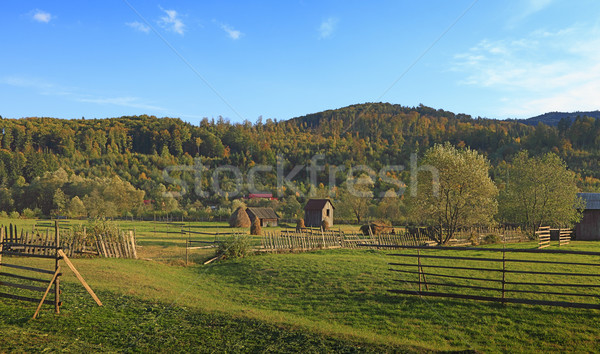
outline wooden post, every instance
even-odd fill
[[[0,267],[1,269],[2,261],[3,247],[4,243],[5,233],[5,229],[2,227],[0,227]]]
[[[421,284],[421,280],[422,272],[421,274],[422,269],[421,266],[420,251],[421,250],[417,249],[417,253],[418,257],[417,256],[418,262],[418,266],[419,284],[418,282],[419,289],[419,293],[420,293],[422,289]]]
[[[53,284],[58,278],[60,272],[60,268],[61,267],[57,268],[40,302],[33,316],[34,320],[37,316],[41,308],[44,303],[47,296]]]
[[[60,254],[60,240],[58,220],[55,220],[55,248],[56,252],[55,265],[55,273],[59,273],[59,262],[61,257]],[[54,301],[55,305],[55,311],[57,314],[60,313],[60,280],[58,276],[56,276],[54,281],[55,297]]]
[[[505,306],[506,303],[504,302],[505,296],[505,284],[506,266],[505,248],[505,244],[504,244],[502,253],[503,255],[503,260],[502,264],[503,268],[502,273],[502,302]]]
[[[138,259],[137,254],[135,238],[135,234],[134,232],[130,230],[129,232],[130,240],[133,256],[134,259]]]

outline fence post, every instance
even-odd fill
[[[419,284],[418,282],[419,289],[419,293],[420,293],[422,289],[421,286],[421,277],[422,273],[420,272],[422,271],[421,264],[420,251],[421,250],[417,249],[417,253],[418,257],[417,256],[418,262],[418,268]]]
[[[4,242],[5,235],[5,231],[4,227],[0,227],[0,269],[2,265],[2,258]]]
[[[59,264],[60,258],[63,258],[59,255],[60,245],[60,240],[58,220],[55,220],[55,252],[56,250],[55,259],[55,272],[57,272],[59,268]],[[58,275],[54,281],[55,295],[55,311],[57,314],[60,313],[60,281]]]
[[[502,257],[503,257],[502,262],[502,301],[503,305],[506,305],[505,298],[505,285],[506,265],[506,260],[505,253],[506,255],[505,248],[505,243],[503,244]]]

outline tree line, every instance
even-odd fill
[[[530,126],[517,122],[477,118],[422,106],[414,107],[378,103],[357,105],[282,121],[261,118],[254,122],[231,123],[225,118],[205,119],[194,125],[176,118],[160,118],[145,115],[105,119],[76,119],[68,120],[47,118],[0,119],[0,211],[19,214],[90,216],[108,214],[112,216],[137,216],[152,213],[170,213],[203,216],[227,214],[235,198],[222,194],[198,195],[192,187],[183,195],[180,184],[166,182],[163,172],[168,166],[193,166],[200,163],[211,168],[227,165],[236,166],[244,173],[259,165],[275,166],[279,158],[287,173],[297,165],[307,165],[316,154],[322,154],[325,168],[318,172],[318,185],[311,185],[308,171],[302,170],[292,182],[295,186],[278,192],[276,171],[257,174],[258,186],[267,192],[281,193],[279,201],[259,202],[273,204],[285,217],[297,217],[302,211],[301,206],[309,195],[323,195],[332,167],[366,165],[378,171],[388,165],[407,164],[414,152],[420,157],[437,144],[448,142],[457,148],[474,150],[490,162],[490,175],[496,184],[500,183],[508,166],[512,165],[521,150],[528,150],[531,156],[544,156],[550,152],[564,161],[569,169],[575,172],[577,187],[583,191],[600,191],[599,147],[600,123],[593,118],[579,117],[573,122],[565,120],[554,126]],[[359,207],[367,213],[350,211],[347,217],[358,218],[385,214],[387,218],[403,221],[407,214],[405,203],[393,203],[393,196],[402,186],[376,175],[370,187],[374,197]],[[171,172],[171,177],[185,181],[188,186],[195,186],[196,176],[191,169]],[[334,180],[339,189],[352,183],[344,173],[335,173]],[[389,171],[389,177],[409,182],[410,171]],[[207,174],[199,183],[202,190],[207,190],[215,183],[214,176]],[[235,176],[222,174],[219,183],[225,190]],[[126,201],[121,203],[112,191],[120,191]],[[238,197],[249,193],[248,186],[243,185]]]

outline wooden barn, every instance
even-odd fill
[[[575,228],[575,236],[577,240],[600,240],[600,193],[578,193],[578,196],[584,200],[586,205],[583,211],[583,217],[580,223],[577,224]]]
[[[304,217],[305,227],[320,227],[323,220],[327,220],[329,228],[333,226],[333,213],[334,207],[329,199],[310,199],[307,203],[304,208],[305,213]]]
[[[254,222],[254,218],[259,218],[261,227],[272,226],[278,226],[279,215],[271,208],[259,207],[247,207],[246,211],[251,221]]]

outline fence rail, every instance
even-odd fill
[[[572,255],[591,257],[600,260],[600,252],[567,250],[487,248],[447,247],[434,246],[434,247],[387,245],[386,247],[397,249],[402,252],[388,255],[401,258],[402,262],[390,262],[390,271],[404,276],[398,282],[409,287],[417,285],[417,289],[389,289],[391,293],[426,296],[455,298],[506,303],[541,305],[594,309],[600,309],[600,261],[575,261],[563,258]],[[481,252],[491,252],[501,255],[494,257],[482,257]],[[449,251],[454,254],[449,255],[440,253]],[[525,254],[537,255],[529,258]],[[594,298],[597,302],[588,302]],[[429,287],[436,287],[435,292]],[[516,259],[515,254],[521,257]]]

